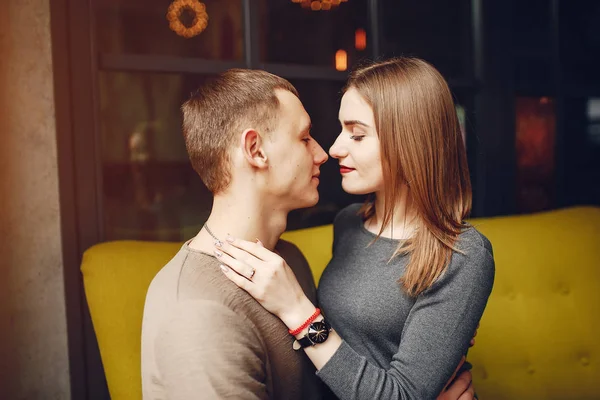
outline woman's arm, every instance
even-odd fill
[[[305,349],[306,353],[318,369],[318,375],[341,399],[408,398],[435,398],[440,392],[467,349],[487,301],[493,280],[493,260],[487,250],[482,249],[481,254],[475,254],[471,257],[459,256],[464,265],[451,265],[441,279],[419,297],[414,305],[403,329],[402,340],[388,370],[378,367],[356,352],[333,331],[324,343]],[[298,327],[314,312],[314,306],[304,295],[298,285],[292,272],[283,259],[257,244],[236,239],[222,245],[220,260],[235,270],[225,272],[228,277],[258,300],[265,308],[276,315],[291,329]],[[296,337],[304,336],[304,331]]]

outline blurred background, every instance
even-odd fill
[[[107,398],[100,361],[82,294],[79,266],[84,250],[99,242],[126,239],[180,242],[196,234],[210,211],[211,197],[190,166],[183,143],[179,107],[204,80],[231,67],[266,69],[294,83],[313,122],[313,135],[327,151],[338,133],[337,112],[347,72],[362,61],[407,54],[429,60],[446,77],[453,92],[467,149],[474,194],[473,217],[529,213],[577,205],[600,205],[600,0],[418,0],[348,0],[344,1],[226,0],[3,0],[0,5],[0,255],[0,398]],[[337,164],[330,162],[322,167],[319,205],[290,214],[288,230],[332,223],[335,212],[358,199],[342,192]]]

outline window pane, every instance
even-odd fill
[[[167,14],[171,5],[181,3],[181,0],[170,1],[164,0],[96,0],[95,5],[98,48],[101,53],[155,54],[223,60],[239,60],[243,58],[243,24],[241,0],[191,0],[195,8],[204,4],[208,22],[205,29],[193,37],[185,38],[186,31],[178,30],[180,34],[171,29]],[[195,13],[184,7],[181,15],[177,20],[183,24],[179,28],[192,27]],[[201,23],[202,17],[197,22]]]
[[[477,150],[478,142],[477,137],[474,133],[475,122],[474,103],[474,95],[472,91],[467,89],[452,89],[456,111],[466,149],[470,175],[472,184],[474,190],[476,189],[475,181],[476,177],[477,155]],[[474,192],[474,202],[478,201],[478,193]]]
[[[101,72],[99,81],[101,102],[100,109],[101,134],[103,153],[103,184],[105,229],[106,239],[182,240],[191,237],[200,229],[210,210],[212,197],[190,165],[182,137],[180,105],[207,77],[194,75]]]
[[[515,102],[516,112],[516,144],[517,166],[517,207],[519,212],[532,212],[550,209],[555,206],[555,143],[556,121],[554,99],[547,97],[534,98],[530,97],[518,97]]]
[[[563,118],[565,136],[562,140],[561,147],[564,170],[564,186],[563,195],[567,205],[589,204],[600,205],[600,98],[594,97],[569,96],[564,99],[564,120]]]
[[[471,34],[471,9],[469,0],[451,1],[425,0],[413,1],[381,0],[382,50],[386,56],[410,55],[428,60],[447,78],[470,78],[473,73],[471,65],[471,49],[472,45]]]
[[[261,15],[261,58],[262,62],[313,65],[335,68],[336,51],[341,50],[347,53],[347,67],[349,68],[361,58],[370,56],[370,50],[365,44],[366,37],[369,33],[367,28],[367,2],[354,0],[343,2],[329,10],[312,11],[310,7],[303,7],[310,2],[294,3],[289,0],[266,0],[262,2]]]
[[[181,134],[180,105],[208,76],[194,75],[111,72],[101,72],[99,77],[100,89],[100,114],[103,157],[102,161],[105,231],[107,239],[182,240],[192,237],[201,227],[210,212],[212,197],[190,165]],[[340,131],[337,120],[342,82],[330,82],[297,80],[292,82],[297,88],[313,123],[312,135],[327,152]],[[295,211],[290,214],[288,230],[330,223],[341,208],[362,198],[349,195],[342,190],[337,160],[330,160],[321,168],[320,201],[315,207]]]
[[[598,82],[600,67],[600,1],[560,1],[560,44],[561,60],[565,83],[579,85],[585,87]]]
[[[546,93],[548,87],[552,87],[554,78],[554,70],[548,66],[553,65],[552,10],[552,0],[530,0],[525,2],[513,0],[511,4],[513,26],[512,43],[514,51],[515,86],[518,92],[524,94]]]

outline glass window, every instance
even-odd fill
[[[103,154],[102,165],[103,176],[104,220],[106,239],[182,240],[191,237],[200,229],[210,210],[212,197],[190,165],[182,137],[180,106],[199,85],[205,80],[207,76],[189,75],[112,72],[102,72],[99,77],[100,97],[100,130]]]
[[[344,1],[328,10],[312,10],[310,2],[295,3],[289,0],[263,0],[261,4],[260,30],[261,44],[261,61],[271,63],[278,63],[325,66],[335,68],[336,53],[340,50],[346,54],[347,60],[347,68],[349,68],[362,58],[371,56],[367,44],[367,2],[354,0],[350,1]],[[337,2],[332,0],[332,5]],[[312,3],[321,3],[317,1]]]
[[[243,24],[241,0],[175,0],[171,2],[162,0],[95,0],[96,20],[96,34],[99,52],[106,53],[154,54],[222,60],[241,60],[243,56]]]
[[[600,98],[589,98],[587,105],[587,118],[588,122],[587,127],[588,138],[590,142],[596,146],[600,146]]]
[[[600,99],[596,97],[567,96],[564,100],[564,116],[563,120],[565,136],[561,143],[562,164],[564,171],[564,187],[563,194],[566,204],[600,204]]]
[[[101,72],[99,76],[100,94],[100,132],[103,152],[102,165],[103,176],[104,220],[106,240],[129,239],[160,240],[184,240],[193,236],[201,227],[210,212],[212,197],[190,165],[182,137],[180,106],[198,86],[206,80],[207,76],[195,75],[114,72]],[[297,88],[313,123],[313,136],[327,152],[340,131],[337,117],[343,82],[296,80],[292,82]],[[320,201],[315,207],[295,211],[290,214],[288,230],[331,223],[337,212],[346,205],[364,199],[346,194],[341,187],[341,178],[336,160],[330,160],[321,168]]]
[[[591,83],[598,82],[600,67],[600,25],[600,1],[582,1],[578,2],[560,1],[560,39],[561,65],[565,83],[589,87]]]
[[[470,175],[473,187],[475,188],[475,171],[477,164],[477,136],[473,134],[475,124],[474,109],[474,95],[471,90],[462,88],[464,89],[452,89],[457,115],[466,149]]]
[[[555,205],[555,143],[556,127],[555,106],[554,99],[547,97],[518,97],[515,102],[516,112],[516,147],[517,169],[517,206],[519,212],[532,212],[550,209]]]
[[[447,78],[470,78],[473,74],[473,69],[471,63],[472,54],[471,25],[471,12],[470,1],[466,0],[456,1],[442,1],[432,0],[412,1],[382,0],[380,13],[382,49],[382,53],[386,56],[410,55],[425,59],[432,63]]]

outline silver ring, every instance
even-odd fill
[[[252,279],[255,274],[256,270],[253,268],[252,267],[252,271],[249,277],[250,280],[252,280]]]

